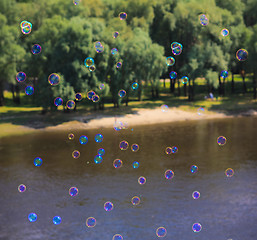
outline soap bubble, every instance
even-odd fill
[[[144,185],[146,182],[146,178],[142,176],[138,178],[138,182],[140,185]]]
[[[220,76],[224,78],[227,78],[228,76],[228,71],[224,70],[222,71],[221,72]]]
[[[90,57],[87,57],[84,61],[84,65],[87,67],[89,67],[93,65],[94,65],[94,59]]]
[[[18,191],[21,192],[25,192],[26,190],[26,186],[24,184],[20,184],[18,187]]]
[[[96,164],[100,164],[103,160],[102,156],[100,155],[96,155],[94,159],[94,161]]]
[[[122,160],[118,159],[116,159],[113,161],[113,165],[115,168],[119,168],[122,167],[123,163]]]
[[[202,225],[199,223],[194,223],[192,227],[192,230],[195,232],[200,232],[202,229]]]
[[[63,103],[63,99],[59,97],[58,97],[54,99],[54,105],[57,106],[57,107],[62,105]]]
[[[79,142],[84,145],[85,144],[88,142],[88,137],[84,135],[82,135],[81,137],[80,135]]]
[[[247,60],[248,55],[248,51],[244,49],[239,49],[236,53],[236,57],[239,61],[243,61]]]
[[[86,219],[86,226],[89,227],[95,227],[96,225],[96,219],[94,217],[90,217]]]
[[[127,17],[127,13],[123,12],[122,11],[119,15],[120,20],[125,20]]]
[[[175,55],[180,55],[182,52],[183,47],[182,44],[181,44],[177,42],[173,42],[171,45],[172,53]]]
[[[117,38],[119,36],[119,32],[115,31],[117,32],[114,32],[112,36],[114,37],[112,38]]]
[[[202,107],[201,107],[197,109],[197,114],[200,115],[204,115],[204,113],[205,109]]]
[[[114,55],[116,55],[118,52],[117,48],[112,48],[111,50],[111,54]]]
[[[34,160],[34,165],[38,167],[39,166],[41,166],[43,161],[42,160],[40,157],[36,157]]]
[[[76,101],[81,101],[82,99],[82,94],[80,93],[76,93],[75,96]]]
[[[171,79],[176,79],[177,77],[177,73],[175,71],[171,71],[169,75]]]
[[[186,76],[183,76],[181,79],[181,83],[183,84],[187,84],[189,80],[190,79]]]
[[[193,199],[199,199],[200,197],[200,192],[196,191],[195,190],[192,194]]]
[[[26,74],[23,72],[18,72],[16,76],[16,80],[19,82],[24,82],[26,79]]]
[[[67,110],[68,109],[74,109],[75,107],[75,102],[72,100],[68,100],[66,103]]]
[[[161,104],[161,108],[162,112],[167,112],[169,108],[168,105],[164,105],[166,104],[162,105]]]
[[[88,68],[90,72],[94,72],[96,69],[95,65],[92,65],[88,67]]]
[[[34,88],[31,86],[27,86],[25,89],[25,94],[28,95],[32,95],[34,92]]]
[[[226,144],[226,138],[223,136],[219,136],[217,139],[217,141],[218,145],[222,146]]]
[[[229,168],[225,170],[225,175],[228,177],[232,177],[234,174],[234,170],[231,168]]]
[[[118,92],[118,96],[122,98],[125,97],[126,93],[126,91],[122,89]]]
[[[74,150],[72,153],[72,157],[76,159],[80,157],[80,152],[78,150]]]
[[[119,147],[121,150],[127,150],[129,146],[128,142],[124,140],[120,142]]]
[[[198,171],[198,167],[196,165],[192,165],[190,169],[191,173],[196,173]]]
[[[115,234],[112,239],[113,240],[123,240],[123,239],[122,235],[118,234]]]
[[[204,26],[208,25],[209,21],[209,20],[205,14],[201,14],[199,17],[200,24],[203,26]]]
[[[132,168],[136,168],[135,169],[139,167],[139,162],[135,161],[136,162],[133,162],[132,166],[134,167]]]
[[[78,188],[76,187],[71,187],[69,190],[69,195],[73,197],[73,196],[77,196],[78,194]]]
[[[97,154],[103,156],[105,154],[105,150],[103,148],[99,148]]]
[[[29,221],[31,222],[35,222],[37,219],[37,214],[35,213],[30,213],[28,216]]]
[[[103,141],[103,135],[101,134],[96,134],[95,137],[95,141],[98,143]]]
[[[94,46],[97,53],[102,53],[104,50],[104,46],[100,43],[102,42],[97,41],[99,42],[95,42]]]
[[[118,69],[122,67],[122,62],[117,62],[116,64],[116,68],[118,68]]]
[[[61,217],[60,216],[56,216],[53,218],[53,222],[55,225],[59,225],[61,222]]]
[[[165,174],[165,178],[168,179],[172,179],[174,176],[174,172],[171,170],[166,170],[164,176]]]
[[[175,63],[175,59],[172,57],[168,57],[167,56],[166,61],[167,66],[173,66]]]
[[[104,209],[107,211],[109,211],[113,210],[113,203],[108,201],[108,203],[107,201],[104,205]]]
[[[139,145],[137,144],[133,144],[131,145],[131,149],[133,152],[137,152],[139,149]]]
[[[92,100],[92,98],[95,94],[95,92],[91,90],[91,92],[90,90],[87,94],[87,98],[90,100]]]
[[[225,37],[229,35],[229,30],[225,28],[221,30],[221,34],[224,38]]]
[[[55,86],[59,84],[60,82],[60,77],[57,73],[53,73],[49,75],[48,80],[48,81],[50,85]]]
[[[100,99],[99,95],[96,94],[92,96],[92,101],[94,102],[98,102]]]
[[[73,133],[69,133],[68,135],[68,139],[71,140],[75,139],[74,138],[74,134]]]
[[[139,85],[137,82],[134,82],[132,85],[132,89],[134,90],[138,89]]]
[[[135,205],[139,205],[140,203],[140,198],[138,196],[134,196],[131,200],[132,204]]]
[[[156,231],[156,235],[159,237],[165,237],[167,233],[167,232],[166,228],[162,227],[159,227]]]

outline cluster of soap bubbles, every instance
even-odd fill
[[[172,44],[171,42],[171,49],[173,54],[176,55],[180,55],[182,52],[183,48],[182,44],[177,42],[173,42]]]
[[[165,152],[165,153],[169,155],[170,154],[174,154],[178,152],[178,147],[174,146],[170,147],[166,147]]]
[[[98,103],[100,99],[99,95],[98,95],[92,90],[87,93],[87,97],[90,101],[91,100],[96,103],[97,101]]]
[[[16,80],[20,83],[24,82],[26,79],[26,74],[23,72],[18,72],[16,75]],[[25,90],[25,94],[28,95],[32,95],[34,93],[34,89],[33,86],[29,86],[31,85],[27,86],[26,86]]]
[[[115,131],[118,131],[123,130],[128,128],[128,123],[126,122],[123,123],[122,121],[115,121],[113,126]]]
[[[32,23],[28,21],[25,21],[25,20],[20,23],[21,32],[26,35],[31,33],[32,29]]]

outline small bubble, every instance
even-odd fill
[[[172,179],[174,176],[174,172],[171,170],[166,170],[164,176],[165,174],[165,178],[168,179]]]
[[[34,160],[34,165],[37,167],[41,166],[43,161],[42,160],[40,157],[36,157]]]
[[[120,142],[119,147],[121,150],[127,150],[129,146],[128,142],[124,140]]]
[[[146,182],[146,178],[142,176],[138,178],[138,182],[140,185],[144,185]]]
[[[80,152],[78,150],[74,150],[72,153],[72,157],[75,159],[79,158],[80,156]]]
[[[71,187],[69,190],[69,195],[73,197],[73,196],[77,196],[78,194],[78,188],[76,187]]]
[[[195,190],[192,194],[192,198],[195,199],[199,199],[200,197],[200,192],[196,191]]]
[[[95,141],[98,143],[103,141],[103,135],[101,134],[96,134],[95,137]]]
[[[103,160],[102,156],[100,155],[96,155],[94,159],[94,161],[96,164],[100,164]]]
[[[113,240],[123,240],[123,239],[122,235],[118,234],[115,234],[112,239]]]
[[[113,210],[113,203],[109,201],[105,203],[104,204],[104,208],[106,211],[110,211]]]
[[[32,47],[31,51],[33,55],[34,54],[35,55],[36,54],[40,54],[41,53],[41,49],[42,49],[40,45],[38,44],[34,44]]]
[[[34,88],[31,86],[27,86],[25,89],[25,94],[28,95],[32,95],[34,92]]]
[[[118,159],[116,159],[115,161],[114,159],[113,165],[115,168],[119,168],[122,167],[123,163],[122,160]]]
[[[139,162],[135,161],[135,163],[134,161],[132,165],[133,167],[135,169],[139,167]]]
[[[81,137],[80,135],[79,142],[83,145],[85,145],[88,141],[88,137],[84,135],[82,135]]]
[[[160,228],[157,228],[156,233],[157,237],[165,237],[167,233],[167,232],[166,228],[162,227],[158,227]]]
[[[96,219],[94,217],[90,217],[86,219],[86,226],[89,227],[95,227],[96,225]]]
[[[228,177],[232,177],[234,174],[234,170],[231,168],[229,168],[225,170],[225,175]]]
[[[25,192],[26,190],[26,186],[24,184],[20,184],[18,187],[18,191],[21,192]]]
[[[56,216],[53,218],[53,222],[55,225],[59,225],[61,222],[61,217],[60,216]]]
[[[23,72],[18,72],[16,76],[16,80],[19,82],[24,82],[26,79],[26,74]]]
[[[226,138],[223,136],[219,136],[217,139],[217,141],[218,145],[222,146],[226,144]]]
[[[60,77],[57,73],[53,73],[49,75],[48,80],[48,81],[50,85],[55,86],[59,84],[60,82]]]
[[[192,227],[192,230],[195,232],[200,232],[202,229],[202,225],[199,223],[194,223]]]
[[[133,152],[137,152],[139,149],[139,145],[137,144],[132,144],[131,149]]]
[[[140,198],[138,196],[134,196],[131,200],[132,204],[135,205],[139,205],[140,203]]]
[[[74,138],[74,134],[73,133],[69,133],[68,135],[68,139],[71,140],[75,139]]]
[[[196,165],[192,165],[190,169],[191,173],[196,173],[198,171],[198,167]]]
[[[123,12],[122,11],[119,15],[120,20],[125,20],[127,17],[127,13]]]
[[[37,214],[35,213],[30,213],[28,216],[29,221],[31,222],[35,222],[37,219]]]
[[[54,99],[54,105],[57,106],[57,107],[62,105],[63,103],[63,99],[59,97],[58,97]]]

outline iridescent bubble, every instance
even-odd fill
[[[25,192],[26,190],[26,186],[24,184],[20,184],[18,187],[18,191],[21,192]]]
[[[57,107],[62,105],[63,103],[63,99],[59,97],[58,97],[54,99],[54,105],[57,106]]]
[[[121,68],[122,66],[122,62],[117,62],[116,64],[116,68]]]
[[[175,71],[171,71],[169,75],[171,79],[176,79],[177,77],[177,73]]]
[[[219,136],[217,139],[217,141],[218,145],[222,146],[226,144],[226,138],[223,136]]]
[[[181,83],[183,84],[187,84],[189,80],[190,79],[186,76],[183,76],[181,79]]]
[[[60,82],[60,77],[57,73],[53,73],[49,75],[48,80],[48,81],[50,85],[55,86],[59,84]]]
[[[227,78],[228,76],[228,71],[224,70],[222,71],[221,72],[220,76],[224,78]]]
[[[112,239],[113,240],[123,240],[123,239],[122,235],[118,234],[115,234]]]
[[[225,37],[229,35],[229,30],[225,28],[221,30],[221,34],[224,38]]]
[[[105,83],[104,85],[103,83],[99,85],[99,89],[102,90],[105,88]]]
[[[78,195],[78,191],[79,192],[77,187],[71,187],[69,190],[69,195],[73,197]]]
[[[132,204],[135,205],[139,205],[140,203],[140,198],[138,196],[134,196],[131,200]]]
[[[97,154],[103,156],[105,154],[105,150],[103,148],[99,148],[97,152]]]
[[[118,53],[118,52],[117,48],[112,48],[111,50],[111,54],[114,55]]]
[[[200,197],[200,192],[196,191],[195,190],[192,194],[192,198],[195,199],[199,199]]]
[[[72,153],[72,157],[76,159],[80,157],[80,152],[78,150],[74,150]]]
[[[94,161],[96,164],[100,164],[103,160],[102,156],[101,155],[97,155],[94,157]]]
[[[168,179],[172,179],[174,176],[174,172],[171,170],[166,170],[164,176],[165,174],[165,178]]]
[[[26,21],[22,21],[21,24],[21,29],[22,33],[26,35],[30,33],[31,33],[32,28],[32,24],[30,22]]]
[[[245,49],[239,49],[236,53],[236,57],[239,61],[243,61],[247,60],[248,55],[248,51]]]
[[[132,168],[136,168],[135,169],[139,167],[139,162],[135,161],[136,162],[133,162],[132,166],[134,167]]]
[[[202,225],[199,223],[194,223],[192,227],[192,230],[195,232],[200,232],[202,229]]]
[[[229,168],[225,170],[225,175],[228,177],[232,177],[234,174],[234,170],[231,168]]]
[[[36,157],[34,160],[34,165],[37,167],[41,166],[43,161],[42,160],[40,157]]]
[[[118,92],[118,96],[122,98],[125,97],[126,93],[126,91],[122,89]]]
[[[40,45],[38,44],[34,44],[31,49],[32,54],[37,54],[41,53],[41,49],[42,49]]]
[[[84,65],[87,67],[89,67],[93,65],[94,65],[94,59],[90,57],[87,57],[84,61]]]
[[[102,42],[97,41],[99,42],[95,42],[94,47],[95,45],[95,49],[97,53],[102,53],[104,50],[104,46],[100,43]]]
[[[132,89],[134,90],[138,89],[139,85],[137,82],[134,82],[132,85]]]
[[[32,95],[34,92],[34,88],[31,86],[27,86],[25,89],[25,94],[28,95]]]
[[[90,67],[88,68],[90,72],[94,72],[96,69],[95,65],[90,65],[92,66],[88,66]]]
[[[68,139],[71,140],[75,139],[74,138],[74,134],[73,133],[69,133],[68,135]]]
[[[168,66],[173,66],[175,63],[175,59],[174,58],[170,56],[171,57],[167,57],[166,60],[167,67]]]
[[[209,20],[205,14],[201,14],[199,17],[200,24],[203,26],[204,26],[208,25],[209,21]]]
[[[73,4],[76,5],[77,5],[82,1],[80,0],[73,0]]]
[[[88,141],[88,137],[84,135],[82,135],[81,137],[80,135],[79,141],[82,145],[86,144]]]
[[[127,150],[129,146],[128,142],[124,140],[125,141],[121,141],[119,145],[119,148],[122,150]]]
[[[109,201],[105,203],[104,204],[104,208],[106,211],[110,211],[113,210],[113,203]]]
[[[77,93],[75,94],[75,98],[77,101],[81,101],[82,99],[82,94],[81,93]]]
[[[66,103],[66,107],[69,109],[74,109],[75,107],[75,102],[72,100],[68,100]]]
[[[96,94],[92,96],[92,101],[94,102],[98,102],[100,99],[99,95]]]
[[[96,134],[95,136],[95,140],[98,144],[98,142],[102,142],[103,140],[103,135],[101,134]]]
[[[198,171],[198,167],[196,165],[192,165],[190,169],[191,173],[196,173]]]
[[[182,52],[183,48],[182,44],[181,44],[177,42],[173,42],[171,45],[172,53],[175,55],[180,55]]]
[[[165,150],[165,153],[169,155],[170,154],[172,153],[172,148],[171,147],[167,147]]]
[[[156,233],[157,237],[165,237],[167,233],[167,232],[166,228],[162,227],[158,227],[160,228],[157,228]]]
[[[60,216],[57,216],[53,217],[53,222],[55,225],[59,225],[61,222],[61,217]]]
[[[29,221],[31,222],[35,222],[37,219],[37,214],[35,213],[30,213],[28,216]]]
[[[124,126],[122,122],[120,121],[115,121],[114,125],[113,126],[116,131],[120,131],[120,130],[124,129]]]
[[[204,115],[204,113],[205,109],[202,107],[201,107],[197,109],[197,114],[200,115]]]
[[[120,20],[125,20],[127,18],[127,14],[125,12],[121,12],[119,15]]]
[[[176,146],[172,146],[171,151],[172,149],[172,153],[177,153],[178,152],[178,148]]]
[[[87,94],[87,98],[90,100],[92,100],[92,98],[95,94],[95,92],[91,90],[91,92],[90,90]]]
[[[118,159],[116,159],[113,161],[113,165],[115,168],[119,168],[122,167],[123,163],[122,160]]]
[[[116,39],[119,35],[119,32],[115,31],[117,32],[114,32],[112,36],[114,36],[112,37]]]
[[[16,76],[16,80],[19,82],[24,82],[26,79],[26,74],[23,72],[18,72]]]
[[[96,225],[96,219],[94,217],[90,217],[86,219],[86,226],[89,227],[95,227]]]
[[[131,149],[133,152],[137,152],[139,149],[139,145],[137,144],[133,144],[131,145]]]
[[[168,106],[164,104],[165,105],[161,105],[161,108],[162,112],[167,112],[169,108]]]
[[[141,185],[144,185],[146,182],[146,178],[142,176],[141,175],[138,179],[138,183]]]

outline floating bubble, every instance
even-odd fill
[[[172,148],[171,147],[167,147],[165,150],[165,153],[169,155],[170,154],[172,153]]]
[[[80,0],[73,0],[73,4],[76,5],[80,5],[78,4],[82,1]]]
[[[103,135],[101,134],[96,134],[95,137],[95,141],[98,143],[103,141]]]
[[[195,232],[200,232],[202,229],[202,225],[199,223],[194,223],[192,227],[192,230]]]
[[[27,86],[25,89],[25,94],[28,95],[32,95],[34,92],[34,88],[31,86]]]
[[[131,149],[133,152],[137,152],[139,149],[139,145],[137,144],[133,144],[131,145]]]
[[[19,82],[24,82],[26,79],[26,74],[23,72],[18,72],[16,76],[16,80]]]
[[[167,232],[166,228],[162,227],[158,227],[160,228],[157,228],[156,233],[157,237],[165,237],[167,233]]]
[[[202,107],[201,107],[197,109],[197,114],[200,115],[204,115],[204,113],[205,109]]]
[[[121,12],[119,15],[120,20],[125,20],[127,18],[127,14],[125,12]]]
[[[161,108],[162,112],[167,112],[169,108],[168,106],[164,104],[165,105],[161,105]]]
[[[119,168],[122,167],[123,163],[122,160],[118,159],[117,159],[113,161],[113,165],[115,168]]]
[[[54,99],[54,105],[57,106],[57,107],[62,105],[63,103],[63,99],[59,97],[58,97]]]
[[[110,211],[113,210],[113,203],[109,201],[105,203],[104,204],[104,208],[106,211]]]
[[[94,72],[96,69],[95,65],[90,65],[92,66],[88,66],[90,67],[88,68],[90,72]]]
[[[87,98],[90,100],[92,100],[92,98],[95,94],[95,92],[91,90],[91,92],[90,90],[87,94]]]
[[[20,184],[18,187],[18,191],[21,192],[25,192],[26,190],[26,186],[24,184]]]
[[[82,94],[81,93],[77,93],[75,94],[75,98],[77,101],[81,101],[82,99]]]
[[[189,80],[190,79],[186,76],[183,76],[181,79],[181,83],[183,84],[187,84]]]
[[[112,239],[113,240],[123,240],[123,239],[122,235],[118,234],[115,234]]]
[[[78,191],[79,192],[77,187],[71,187],[69,190],[69,195],[73,197],[78,195]]]
[[[88,137],[84,135],[82,135],[81,137],[80,135],[79,141],[82,145],[86,144],[88,141]]]
[[[228,76],[228,71],[224,70],[222,71],[221,72],[220,76],[224,78],[227,78]]]
[[[94,157],[94,161],[96,164],[100,164],[103,160],[102,156],[101,155],[97,155]]]
[[[35,222],[37,219],[37,214],[35,213],[30,213],[28,216],[29,221],[31,222]]]
[[[84,65],[87,67],[89,67],[93,65],[94,65],[94,59],[90,57],[87,57],[84,61]]]
[[[172,179],[174,176],[174,172],[171,170],[166,170],[164,176],[165,174],[165,178],[168,179]]]
[[[105,83],[104,85],[103,83],[99,85],[99,89],[102,90],[105,88]]]
[[[171,45],[172,53],[175,55],[180,55],[182,52],[183,48],[182,44],[181,44],[177,42],[173,42]]]
[[[39,44],[34,44],[31,49],[32,54],[37,54],[41,53],[42,48],[41,47]]]
[[[97,41],[99,42],[95,42],[94,47],[95,45],[95,49],[97,53],[102,53],[104,50],[104,46],[100,43],[102,42]]]
[[[68,139],[71,140],[75,139],[74,138],[74,134],[73,133],[69,133],[68,135]]]
[[[111,54],[114,55],[118,53],[118,52],[117,48],[112,48],[111,50]]]
[[[119,145],[119,148],[122,150],[127,150],[129,146],[128,142],[124,140],[125,141],[121,141]]]
[[[74,109],[75,107],[75,102],[72,100],[68,100],[66,103],[66,107],[69,109]]]
[[[55,86],[59,84],[60,82],[60,77],[57,73],[53,73],[49,75],[48,80],[48,81],[50,85]]]
[[[140,203],[140,198],[138,196],[134,196],[131,200],[132,204],[135,205],[139,205]]]
[[[105,154],[105,150],[103,148],[99,148],[97,154],[103,156]]]
[[[96,94],[92,96],[92,101],[94,102],[98,102],[100,99],[99,95],[96,95]]]
[[[236,57],[239,61],[243,61],[247,60],[248,55],[248,51],[245,49],[239,49],[236,53]]]
[[[225,170],[225,175],[228,177],[232,177],[234,174],[234,170],[231,168],[229,168]]]
[[[90,217],[86,219],[86,226],[89,227],[95,227],[96,225],[96,219],[94,217]]]
[[[177,153],[178,152],[178,148],[176,146],[172,146],[171,151],[172,149],[172,153]]]
[[[53,222],[55,225],[59,225],[61,222],[61,217],[60,216],[57,216],[53,217]]]
[[[175,63],[175,59],[174,58],[170,56],[171,57],[167,57],[166,60],[167,67],[168,66],[173,66]]]
[[[175,71],[171,71],[169,75],[171,79],[176,79],[177,77],[177,73]]]
[[[22,33],[26,35],[30,33],[31,33],[32,28],[32,24],[30,22],[26,21],[22,21],[21,24],[20,23]]]
[[[132,85],[132,89],[134,90],[138,89],[139,85],[137,82],[134,82]]]
[[[116,68],[118,68],[118,69],[122,67],[122,62],[117,62],[116,64]]]
[[[132,168],[136,168],[135,169],[139,167],[139,162],[135,161],[136,162],[133,162],[132,166],[134,167]]]
[[[113,125],[115,130],[118,131],[119,131],[126,128],[124,124],[120,121],[115,121],[114,125]]]
[[[80,157],[80,152],[78,150],[74,150],[72,153],[72,157],[76,159]]]
[[[226,144],[226,138],[223,136],[219,136],[217,139],[217,141],[218,145],[222,146]]]
[[[34,165],[37,167],[41,166],[43,161],[42,160],[40,157],[36,157],[34,160]]]
[[[112,36],[114,36],[112,37],[116,39],[119,35],[119,32],[115,31],[117,32],[114,32]]]
[[[122,98],[125,97],[126,93],[126,91],[122,89],[118,92],[118,96]]]
[[[138,179],[138,183],[141,185],[144,185],[146,182],[146,178],[142,176],[141,175]]]
[[[225,37],[229,35],[229,30],[225,28],[221,30],[221,34],[224,38]]]
[[[209,21],[209,20],[205,14],[201,14],[199,17],[200,24],[203,26],[204,26],[208,25]]]
[[[196,173],[198,171],[198,167],[196,165],[192,165],[190,169],[191,173]]]
[[[200,197],[200,192],[196,191],[195,190],[192,194],[193,199],[199,199]]]

